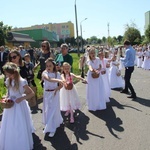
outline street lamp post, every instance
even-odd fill
[[[80,26],[81,38],[81,50],[83,50],[83,44],[82,31],[82,22],[88,19],[86,18],[80,22]],[[82,78],[84,78],[84,65],[85,57],[83,55],[82,62],[81,75]]]
[[[78,32],[78,28],[77,15],[77,11],[76,4],[76,0],[75,1],[75,5],[74,3],[75,11],[75,15],[76,25],[76,29],[77,43],[77,48],[78,56],[80,56],[79,45]]]
[[[80,22],[80,26],[81,38],[81,50],[83,50],[83,43],[82,30],[82,22],[88,19],[86,18]]]

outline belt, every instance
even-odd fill
[[[54,91],[56,90],[54,89],[46,89],[45,91],[49,92]]]

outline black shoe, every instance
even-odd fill
[[[132,96],[128,96],[127,98],[131,98],[135,99],[136,97],[136,95],[130,95]]]
[[[123,93],[128,94],[130,92],[126,90],[123,90],[119,93]]]

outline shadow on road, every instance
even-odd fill
[[[44,138],[45,140],[50,142],[53,147],[57,150],[78,150],[77,144],[76,143],[72,144],[71,143],[71,142],[68,137],[65,131],[64,130],[64,125],[60,125],[62,126],[58,128],[56,132],[54,137],[50,138],[49,136],[48,138],[48,133],[46,134]]]
[[[90,111],[92,114],[101,119],[105,121],[106,123],[106,125],[110,133],[115,137],[119,139],[120,139],[117,134],[115,134],[113,130],[120,131],[118,132],[123,132],[124,130],[125,129],[121,126],[123,123],[123,121],[118,117],[116,117],[116,115],[113,109],[113,107],[117,107],[119,109],[125,109],[126,107],[129,108],[134,109],[134,110],[142,112],[142,111],[136,108],[131,106],[125,105],[120,104],[118,101],[113,98],[110,98],[110,103],[107,104],[107,108],[106,110],[98,111]]]
[[[72,131],[73,131],[74,134],[76,138],[76,140],[79,144],[83,144],[82,143],[80,140],[80,139],[83,140],[89,140],[89,138],[88,134],[101,138],[103,138],[105,137],[92,133],[86,129],[87,127],[88,122],[89,124],[89,117],[84,114],[84,113],[79,110],[78,109],[75,113],[75,122],[74,124],[70,124],[69,122],[69,118],[68,117],[64,117],[65,126]]]
[[[106,123],[106,125],[110,133],[115,137],[119,139],[120,139],[117,134],[115,134],[113,130],[121,132],[125,131],[124,130],[124,129],[121,125],[123,124],[122,120],[118,117],[116,117],[116,115],[111,105],[112,104],[114,105],[115,102],[115,105],[121,109],[124,109],[124,107],[119,103],[115,100],[113,99],[111,99],[111,101],[107,107],[107,109],[106,110],[90,111],[93,115],[105,121]]]
[[[139,102],[138,103],[145,106],[150,107],[150,99],[146,99],[138,97],[137,98],[132,100],[135,102]]]
[[[125,109],[125,107],[133,109],[137,111],[143,112],[142,111],[132,106],[127,105],[123,105],[118,102],[118,101],[113,98],[110,98],[110,103],[107,104],[113,107],[117,107],[119,109]]]
[[[38,136],[34,133],[31,135],[33,136],[34,148],[33,150],[47,150],[47,148],[42,145],[41,141]]]

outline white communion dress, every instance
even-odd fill
[[[57,82],[50,82],[46,80],[44,80],[44,87],[43,104],[43,123],[45,126],[43,133],[52,132],[54,133],[58,127],[62,124],[63,120],[62,115],[61,117],[60,106],[60,94],[58,90],[56,93],[56,95],[54,95],[55,89],[57,88],[58,84]],[[59,73],[52,73],[45,71],[44,71],[42,75],[48,75],[48,77],[53,78],[61,79],[61,77]]]
[[[123,88],[125,84],[123,79],[121,75],[119,76],[117,76],[117,71],[119,71],[119,70],[118,66],[115,66],[119,63],[116,61],[112,61],[111,64],[109,77],[110,85],[111,89],[116,88]]]
[[[61,87],[60,94],[60,107],[61,111],[75,110],[80,109],[81,106],[79,98],[77,91],[77,90],[74,84],[73,83],[73,88],[70,90],[65,89],[64,85],[62,89]],[[65,75],[67,76],[66,79],[67,82],[73,81],[73,77],[71,72],[69,77],[69,75]],[[70,79],[71,77],[71,81]]]
[[[33,123],[31,118],[30,109],[27,101],[25,100],[24,100],[19,103],[14,103],[13,107],[6,109],[3,110],[2,123],[1,122],[0,133],[0,150],[32,150],[33,148],[33,143],[32,132],[34,132]],[[14,84],[14,81],[12,81],[12,85],[13,86],[9,87],[9,98],[13,100],[14,102],[16,99],[17,98],[22,97],[24,93],[24,86],[27,85],[27,81],[25,79],[21,78],[20,79],[19,91],[13,88]],[[6,82],[6,86],[8,82],[8,80],[7,79]]]
[[[88,109],[89,110],[91,111],[102,110],[106,109],[106,101],[108,100],[106,100],[104,84],[101,73],[100,76],[97,78],[93,78],[91,74],[93,73],[89,70],[88,71],[87,75],[87,79],[88,85],[87,83],[86,97]],[[100,59],[96,57],[96,59],[94,60],[89,60],[88,63],[89,66],[92,66],[93,69],[98,69],[100,64],[101,64]]]

